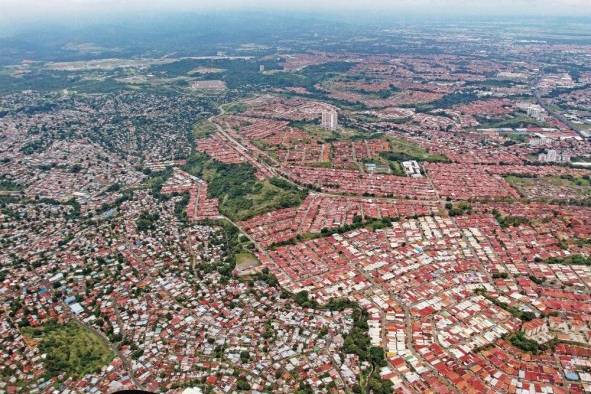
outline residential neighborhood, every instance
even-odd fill
[[[194,15],[149,32],[138,25],[128,40],[118,36],[116,23],[92,41],[83,33],[62,43],[69,29],[40,43],[0,36],[0,393],[115,393],[125,390],[190,394],[219,393],[501,393],[534,394],[591,393],[591,30],[577,19],[436,21],[375,21],[375,25],[344,25],[330,19],[247,16],[243,25],[221,13],[206,19]]]

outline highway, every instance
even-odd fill
[[[530,81],[530,86],[532,90],[533,95],[539,105],[546,110],[547,113],[552,116],[559,120],[568,126],[583,138],[586,138],[577,128],[573,126],[569,120],[561,113],[556,111],[550,106],[547,103],[542,97],[540,90],[537,87],[538,84],[543,77],[543,74],[534,79]]]

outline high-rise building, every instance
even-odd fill
[[[530,105],[527,109],[527,115],[537,120],[542,121],[545,119],[545,115],[544,110],[541,106],[537,105]]]
[[[338,126],[338,115],[337,111],[333,110],[327,110],[322,112],[321,126],[324,128],[331,130],[335,130]]]
[[[571,159],[570,155],[564,152],[559,152],[555,149],[551,149],[546,152],[540,153],[538,156],[538,161],[542,162],[553,163],[568,163]]]

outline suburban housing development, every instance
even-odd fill
[[[235,26],[235,20],[199,21],[217,34],[208,35],[179,23],[131,41],[122,39],[116,31],[51,35],[43,46],[25,35],[0,40],[0,149],[0,393],[110,393],[131,389],[176,393],[485,393],[554,394],[591,392],[591,26],[574,20],[384,23],[380,26],[270,18],[263,22],[250,14],[247,26]]]

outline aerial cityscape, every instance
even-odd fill
[[[499,14],[431,17],[350,16],[326,13],[228,11],[167,13],[59,24],[0,25],[0,393],[113,393],[123,390],[190,394],[209,393],[591,393],[591,7],[578,13],[579,1],[564,2],[573,15],[550,14],[552,1],[540,1],[540,15],[508,7]],[[11,0],[5,12],[25,13]],[[442,0],[439,7],[463,2]]]

